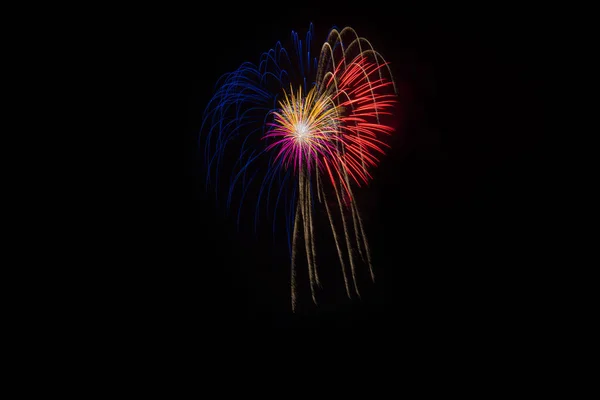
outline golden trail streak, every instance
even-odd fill
[[[347,173],[345,177],[347,184],[348,192],[349,196],[352,200],[350,201],[351,205],[351,209],[354,228],[355,238],[357,246],[361,259],[365,261],[364,255],[362,251],[360,238],[359,237],[359,230],[357,222],[357,217],[358,211],[354,199]]]
[[[373,268],[372,269],[371,256],[370,251],[366,235],[363,226],[362,221],[356,205],[353,201],[352,205],[355,211],[356,216],[358,221],[361,234],[363,241],[363,243],[367,257],[367,261],[372,281],[374,282],[375,278]]]
[[[350,27],[344,27],[342,31],[337,34],[339,42],[342,42],[342,37],[348,31],[353,34],[354,38],[348,46],[344,50],[342,46],[345,59],[347,54],[350,54],[350,50],[355,46],[358,46],[359,50],[359,55],[364,57],[369,53],[373,54],[376,63],[379,68],[379,59],[385,65],[385,59],[376,51],[375,51],[373,46],[368,40],[363,37],[360,37],[354,29]],[[394,91],[396,91],[396,86],[394,82],[390,67],[387,64],[388,73],[394,85]],[[361,42],[366,44],[370,48],[362,50]],[[382,76],[381,70],[380,72],[380,79]]]
[[[350,241],[347,225],[346,219],[344,213],[344,211],[339,192],[336,185],[335,190],[341,215],[343,228],[345,236],[348,253],[351,269],[354,287],[356,293],[360,298],[360,294],[357,286],[356,275],[356,268],[355,270],[353,251]]]
[[[365,262],[364,256],[361,250],[359,235],[359,228],[360,230],[360,235],[362,238],[362,243],[367,257],[366,261],[368,265],[372,281],[374,282],[375,279],[371,261],[370,249],[369,248],[367,238],[363,227],[362,220],[355,201],[351,200],[351,206],[353,219],[356,238],[357,244],[361,257]],[[354,199],[348,180],[348,176],[346,173],[346,180],[348,184],[348,189],[350,197]],[[357,221],[358,223],[358,229],[357,226]]]
[[[321,187],[320,176],[318,168],[318,164],[316,160],[315,161],[315,168],[316,186],[315,186],[319,203],[322,203],[321,192]],[[318,287],[322,287],[316,266],[316,253],[314,249],[314,242],[313,243],[313,255],[315,255],[315,276]],[[311,214],[311,235],[314,241],[314,239],[314,228],[313,224],[312,213]],[[312,201],[311,204],[312,206]]]
[[[311,246],[312,256],[312,262],[313,272],[316,284],[321,287],[319,276],[317,271],[316,254],[315,247],[314,228],[313,224],[312,201],[312,197],[310,189],[310,186],[307,186],[309,190],[308,189],[309,194],[308,199],[308,207],[309,211],[308,215],[310,231]],[[318,177],[318,172],[316,174]]]
[[[347,295],[349,298],[351,297],[348,280],[347,278],[346,269],[341,249],[336,230],[334,224],[332,216],[329,208],[324,190],[322,190],[323,201],[325,205],[326,210],[330,224],[334,239],[340,262],[342,270]]]
[[[305,247],[307,260],[310,284],[311,293],[313,301],[316,305],[316,300],[314,288],[313,265],[310,244],[310,237],[308,215],[310,211],[307,206],[308,201],[307,200],[308,197],[306,193],[308,179],[303,168],[300,171],[299,183],[300,195],[299,204],[301,204]]]
[[[294,312],[296,307],[296,270],[295,266],[296,250],[296,244],[298,232],[298,228],[300,215],[300,204],[299,202],[296,208],[296,212],[293,231],[292,242],[292,248],[291,271],[291,294],[292,312]]]
[[[316,175],[315,173],[316,179],[316,187],[319,203],[322,203],[321,192],[321,185],[320,174],[319,174],[317,161],[315,159],[315,167]]]
[[[362,250],[361,241],[359,237],[359,229],[357,221],[357,210],[354,206],[354,201],[351,201],[352,205],[351,207],[352,217],[356,242],[358,251],[360,256],[363,261],[365,261],[365,258]],[[349,195],[352,196],[352,194]]]
[[[341,215],[342,219],[342,224],[344,231],[349,258],[352,274],[354,286],[356,294],[360,297],[360,295],[357,284],[355,263],[354,262],[354,253],[352,248],[345,215],[344,212],[343,206],[339,192],[336,186],[336,194]],[[348,170],[344,168],[343,174],[340,175],[342,182],[346,183],[345,187],[349,196],[351,205],[354,203],[354,199],[353,199],[349,181]],[[338,143],[338,150],[342,156],[345,152],[345,147],[341,144]],[[359,248],[360,253],[360,247],[357,241],[357,245]]]

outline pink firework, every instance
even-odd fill
[[[296,269],[298,242],[303,239],[312,299],[316,304],[316,288],[321,286],[317,265],[314,222],[316,205],[324,208],[341,266],[347,295],[359,294],[356,269],[360,259],[368,266],[372,280],[374,276],[365,230],[353,194],[354,187],[361,187],[373,179],[370,170],[376,166],[388,146],[387,141],[394,130],[389,122],[396,100],[396,90],[389,65],[367,40],[348,27],[341,30],[332,29],[318,52],[312,48],[313,32],[311,27],[304,42],[295,33],[291,34],[294,41],[291,51],[286,51],[280,43],[262,56],[259,64],[245,63],[225,78],[208,106],[204,122],[207,127],[206,152],[207,164],[214,167],[216,176],[225,150],[238,140],[242,143],[228,190],[228,205],[236,186],[241,186],[243,195],[254,181],[259,183],[258,197],[255,202],[255,225],[257,220],[261,196],[272,198],[276,208],[283,202],[291,260],[291,288],[292,310],[296,308]],[[267,163],[257,163],[262,157]]]

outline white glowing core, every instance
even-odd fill
[[[309,128],[305,123],[301,122],[300,122],[295,125],[295,129],[294,132],[296,137],[300,140],[304,140],[309,134],[310,133]]]

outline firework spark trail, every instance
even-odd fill
[[[311,244],[312,261],[312,265],[315,283],[321,288],[321,285],[318,273],[316,259],[315,242],[314,237],[313,214],[312,192],[311,190],[311,195],[308,199],[309,219],[309,224],[310,234],[309,236]]]
[[[274,200],[272,227],[275,234],[277,214],[283,211],[291,264],[291,295],[292,311],[297,307],[297,273],[299,240],[303,239],[312,299],[316,305],[316,287],[321,287],[317,266],[315,231],[315,206],[324,204],[340,263],[347,296],[352,298],[347,268],[349,263],[354,291],[359,297],[357,269],[359,260],[368,265],[372,281],[374,274],[369,245],[353,191],[353,186],[362,187],[372,180],[370,169],[377,166],[379,158],[389,146],[385,140],[395,129],[383,122],[383,117],[390,114],[396,103],[396,87],[389,65],[368,40],[359,36],[353,28],[332,29],[318,51],[311,50],[314,37],[312,23],[304,42],[292,31],[293,45],[288,52],[279,41],[275,47],[262,55],[258,64],[244,63],[235,71],[218,80],[215,94],[205,109],[202,130],[206,131],[204,149],[207,170],[206,185],[213,183],[217,194],[219,176],[230,148],[239,145],[237,161],[233,165],[226,197],[228,209],[235,194],[241,195],[237,220],[239,225],[243,201],[252,185],[259,185],[254,208],[254,230],[258,224],[262,198],[266,204],[267,214]],[[333,191],[338,207],[331,210],[326,191]],[[313,199],[315,189],[318,203]],[[341,220],[341,228],[335,224]]]
[[[351,202],[350,207],[351,205],[351,209],[353,225],[357,247],[357,249],[362,260],[365,261],[363,252],[362,250],[361,241],[359,237],[359,230],[357,220],[357,214],[355,206],[354,207],[355,202]]]
[[[341,200],[339,191],[336,186],[335,191],[339,207],[342,221],[342,225],[345,237],[348,254],[349,261],[351,268],[352,277],[355,291],[360,298],[360,294],[357,285],[355,264],[354,261],[353,248],[350,241],[350,236],[348,232],[347,224],[343,205]]]
[[[334,240],[339,258],[345,286],[346,292],[348,297],[351,297],[344,259],[342,252],[341,246],[339,242],[337,231],[334,224],[331,212],[330,211],[326,196],[324,191],[322,191],[323,202],[325,205],[326,211],[330,224],[331,229],[333,234]]]
[[[291,295],[291,299],[292,311],[295,311],[297,301],[296,300],[296,269],[295,265],[296,259],[296,242],[298,234],[298,230],[300,213],[300,203],[298,203],[296,209],[294,225],[292,237],[292,244],[291,267],[291,277],[290,281]]]
[[[301,206],[302,219],[305,245],[306,255],[308,267],[311,295],[315,304],[317,303],[315,293],[314,282],[315,284],[314,272],[313,257],[310,244],[311,238],[310,239],[309,214],[310,213],[309,204],[310,194],[307,194],[308,184],[309,177],[303,169],[301,169],[299,181],[300,185],[300,194],[299,203]]]
[[[375,278],[374,272],[373,270],[370,251],[367,238],[363,226],[362,219],[357,209],[356,203],[353,202],[352,205],[354,212],[357,217],[365,251],[367,258],[367,262],[369,269],[372,281],[374,282]]]

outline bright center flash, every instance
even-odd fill
[[[300,122],[295,125],[295,129],[294,132],[297,139],[297,140],[304,141],[306,140],[310,133],[309,127],[304,123]]]

